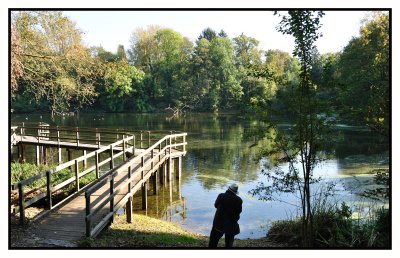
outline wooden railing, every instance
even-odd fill
[[[80,183],[81,178],[91,173],[95,172],[95,179],[103,178],[100,174],[100,167],[109,164],[109,171],[114,171],[116,159],[122,156],[124,162],[128,153],[133,156],[146,147],[150,148],[153,142],[159,142],[163,139],[169,147],[168,151],[171,152],[171,147],[186,154],[186,134],[176,134],[176,131],[146,131],[138,130],[134,131],[113,129],[72,128],[68,127],[50,126],[46,124],[18,123],[12,128],[16,134],[15,138],[20,138],[24,136],[30,136],[37,137],[38,144],[46,144],[46,142],[53,141],[60,143],[67,141],[76,143],[76,146],[80,146],[85,143],[95,142],[99,148],[94,151],[64,163],[60,164],[52,169],[41,172],[32,177],[11,185],[12,194],[15,196],[11,198],[11,208],[15,213],[19,212],[21,224],[23,224],[25,219],[25,208],[44,199],[46,200],[46,209],[45,213],[59,206],[72,198],[78,193],[96,183],[93,181],[81,188]],[[70,195],[60,201],[57,197],[57,203],[53,204],[53,195],[71,185],[75,182],[75,189]],[[54,183],[54,179],[60,172],[67,168],[74,168],[75,174],[64,181]],[[106,152],[109,153],[109,157],[101,161],[99,155]],[[87,168],[88,160],[92,158],[92,166]],[[42,186],[36,187],[30,187],[35,183]],[[109,142],[113,142],[108,145],[102,145]],[[90,134],[95,136],[90,139]],[[147,149],[144,153],[150,153]],[[152,152],[154,155],[155,148]]]
[[[170,130],[156,130],[152,131],[142,130],[115,129],[97,128],[69,127],[61,126],[51,126],[44,123],[22,122],[18,123],[14,123],[13,127],[17,126],[15,130],[16,134],[16,140],[22,140],[22,137],[29,136],[37,138],[37,143],[45,143],[51,141],[60,143],[63,142],[75,143],[76,147],[82,146],[82,144],[91,144],[99,146],[103,145],[107,145],[123,138],[128,135],[135,135],[136,137],[137,148],[146,148],[150,147],[152,143],[156,142],[166,134],[175,134],[181,132]]]
[[[95,172],[96,178],[97,180],[100,176],[100,167],[108,163],[110,169],[113,169],[115,160],[122,155],[125,161],[125,152],[135,153],[135,136],[130,136],[82,156],[64,163],[60,164],[54,168],[46,171],[41,172],[30,178],[21,181],[15,184],[11,185],[11,190],[18,190],[18,197],[17,199],[18,207],[15,207],[15,212],[20,212],[20,220],[21,224],[24,224],[25,216],[25,208],[45,198],[46,198],[46,206],[47,210],[51,210],[62,204],[73,197],[79,191],[89,187],[90,183],[80,189],[80,179],[91,172]],[[52,198],[53,193],[70,185],[71,183],[75,183],[75,189],[70,195],[55,205],[53,205]],[[56,176],[60,171],[74,166],[75,175],[55,185],[52,182],[52,176]],[[29,189],[27,193],[24,188],[39,180],[46,181],[45,186],[38,187],[34,189]],[[81,171],[80,167],[85,168],[87,160],[94,157],[94,165]],[[109,157],[101,161],[100,162],[99,155],[106,152],[109,152]],[[115,148],[119,147],[122,151],[115,153]],[[30,196],[29,200],[26,200],[26,195],[29,194]]]
[[[174,151],[179,151],[181,156],[185,154],[186,138],[186,133],[166,135],[137,156],[133,157],[123,164],[116,167],[105,174],[92,186],[85,191],[86,205],[86,236],[91,237],[95,236],[108,224],[112,221],[114,216],[120,208],[128,202],[131,203],[133,194],[142,188],[142,191],[146,191],[146,188],[143,189],[151,175],[168,159],[172,157]],[[97,191],[108,184],[108,190],[102,194],[93,194]],[[128,208],[127,210],[127,216],[131,216]],[[117,195],[119,199],[116,200]]]

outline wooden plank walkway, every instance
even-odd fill
[[[43,240],[45,244],[67,247],[77,247],[79,241],[85,237],[85,192],[84,192],[77,195],[77,196],[60,208],[49,213],[50,214],[38,222],[34,235]],[[109,186],[106,184],[91,195],[94,196],[107,196],[109,192]],[[120,173],[115,179],[115,185],[121,184],[127,180],[127,173]],[[115,196],[114,202],[117,203],[127,194],[128,190],[124,191]],[[151,164],[149,163],[145,168],[145,178],[148,179],[151,175]],[[159,166],[165,162],[165,155],[158,163],[154,164],[154,167]],[[109,205],[107,205],[101,209],[104,210],[104,214],[109,211]],[[183,154],[178,151],[174,151],[173,156],[178,156]],[[99,216],[96,216],[95,220],[99,221],[102,217],[100,212]],[[141,164],[135,163],[136,166],[133,170],[135,171]],[[150,155],[148,155],[144,158],[149,161]],[[137,181],[141,180],[139,176]]]
[[[32,127],[21,127],[21,135],[16,134],[16,128],[13,128],[12,143],[18,144],[18,157],[24,161],[24,145],[36,145],[36,160],[39,164],[41,155],[45,156],[46,147],[58,147],[59,165],[54,168],[41,173],[12,185],[13,191],[18,190],[16,202],[11,205],[11,209],[20,214],[20,223],[24,225],[25,208],[41,200],[46,200],[46,211],[40,216],[36,216],[37,220],[30,238],[39,240],[46,246],[76,247],[81,239],[86,236],[94,237],[111,222],[118,210],[126,205],[127,211],[127,221],[131,216],[132,204],[131,200],[132,195],[141,190],[142,194],[142,209],[147,209],[147,193],[149,180],[153,174],[153,193],[157,194],[157,175],[159,171],[160,184],[166,183],[165,179],[171,180],[172,172],[171,168],[173,159],[178,158],[178,169],[176,177],[180,177],[181,169],[181,157],[186,154],[186,133],[177,133],[160,131],[154,132],[146,131],[148,139],[143,139],[143,131],[139,131],[138,148],[136,148],[135,136],[130,133],[86,129],[70,128]],[[76,175],[58,184],[52,184],[52,175],[66,168],[72,168]],[[75,190],[67,197],[57,203],[53,203],[53,193],[71,184],[75,183]],[[31,193],[23,189],[37,180],[46,180],[45,192],[34,192],[35,196],[27,196]],[[96,172],[96,179],[81,189],[79,187],[80,178],[91,172]],[[84,149],[84,155],[71,160],[69,149]],[[61,148],[67,148],[69,161],[61,164]],[[96,133],[95,141],[86,135],[79,137],[79,132]],[[25,129],[37,129],[37,135],[25,135]],[[59,136],[61,131],[74,134],[75,138]],[[100,167],[108,165],[110,169],[101,176]],[[100,154],[108,151],[110,157],[100,159]],[[124,163],[117,165],[116,159],[123,155]],[[111,134],[112,138],[100,137],[99,132],[106,134]],[[57,132],[57,137],[48,138],[52,130]],[[88,158],[92,160],[93,166],[86,168]],[[114,139],[110,145],[100,145],[100,138],[102,144]],[[86,154],[86,150],[96,150]],[[42,147],[43,154],[39,154]],[[142,149],[143,142],[146,147]],[[152,139],[150,135],[156,135]]]

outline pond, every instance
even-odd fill
[[[267,159],[257,160],[260,147],[268,144],[268,140],[249,135],[258,129],[260,123],[254,119],[246,118],[233,114],[222,114],[218,115],[202,113],[200,114],[191,114],[178,118],[170,117],[166,114],[81,114],[77,116],[58,117],[53,122],[48,114],[16,114],[11,116],[11,123],[25,121],[34,122],[43,121],[53,125],[106,128],[122,128],[134,130],[175,130],[188,132],[187,154],[183,159],[181,181],[176,180],[171,184],[172,190],[167,186],[159,190],[158,196],[149,195],[148,211],[140,211],[140,194],[135,200],[134,212],[141,213],[178,223],[188,230],[206,235],[210,232],[215,209],[213,205],[218,194],[225,191],[231,183],[237,183],[239,187],[239,194],[243,201],[243,210],[239,223],[242,231],[236,238],[257,238],[265,236],[271,222],[281,219],[293,218],[298,214],[295,206],[299,202],[293,194],[279,195],[280,201],[262,201],[248,193],[261,181],[267,180],[261,172]],[[360,213],[367,213],[366,207],[370,206],[372,201],[360,196],[359,193],[372,184],[370,171],[374,168],[387,168],[389,164],[389,142],[362,127],[339,125],[336,129],[337,135],[327,160],[315,167],[315,174],[322,177],[326,181],[334,182],[336,191],[335,200],[339,202],[345,201]],[[289,125],[282,124],[279,128],[284,129]],[[282,164],[282,169],[286,169],[288,164]],[[382,203],[373,203],[374,206]]]

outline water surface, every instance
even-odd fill
[[[175,180],[169,184],[160,188],[157,196],[149,194],[149,208],[146,212],[140,210],[141,205],[139,195],[135,200],[134,212],[141,213],[175,222],[192,231],[208,235],[211,229],[212,222],[215,211],[214,204],[215,199],[219,193],[224,192],[231,183],[237,183],[239,187],[239,194],[243,201],[243,210],[240,220],[241,233],[236,238],[257,238],[265,236],[271,222],[296,216],[298,200],[293,194],[283,194],[278,197],[283,201],[262,201],[250,195],[249,191],[255,188],[260,181],[267,181],[260,171],[264,168],[263,163],[269,160],[256,160],[260,146],[269,144],[267,139],[251,136],[251,132],[256,131],[260,123],[255,120],[232,114],[226,114],[217,116],[213,114],[190,114],[180,118],[172,118],[165,114],[82,114],[70,117],[59,117],[52,121],[48,114],[39,115],[13,115],[11,121],[47,122],[53,125],[106,128],[123,128],[133,130],[175,130],[187,132],[188,138],[187,155],[183,158],[181,182]],[[371,168],[387,168],[389,163],[389,146],[388,141],[361,127],[352,127],[341,125],[337,127],[337,137],[330,150],[329,158],[315,168],[315,175],[335,183],[337,192],[336,198],[337,202],[345,201],[355,207],[361,207],[359,212],[368,212],[363,208],[369,201],[358,194],[371,184]],[[287,164],[282,164],[282,169],[287,169]],[[288,128],[286,123],[282,128]]]

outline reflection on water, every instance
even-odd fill
[[[260,173],[262,167],[256,158],[262,146],[267,146],[271,144],[271,140],[259,138],[251,133],[258,131],[261,124],[257,121],[240,117],[236,115],[190,114],[185,117],[168,119],[165,114],[81,114],[77,117],[58,118],[53,122],[48,115],[13,115],[11,121],[39,121],[66,126],[117,128],[124,128],[134,130],[176,130],[188,132],[187,155],[183,158],[181,182],[175,180],[171,185],[159,186],[159,195],[153,195],[149,186],[148,207],[147,212],[141,210],[141,198],[140,192],[135,195],[134,204],[134,212],[173,221],[192,231],[208,235],[211,229],[212,222],[215,211],[214,202],[218,194],[225,191],[230,183],[238,183],[240,195],[243,200],[243,210],[240,220],[241,233],[236,237],[241,238],[256,238],[264,236],[272,221],[294,217],[298,214],[296,206],[299,200],[293,194],[282,194],[278,197],[285,202],[272,201],[268,202],[261,201],[247,193],[255,187],[259,181],[266,181],[265,177]],[[389,142],[364,128],[348,127],[342,125],[337,128],[337,140],[332,145],[333,149],[329,151],[329,159],[318,165],[315,169],[315,175],[320,176],[327,181],[335,183],[337,194],[336,198],[338,202],[345,201],[359,206],[369,201],[357,194],[372,185],[370,171],[374,168],[387,168],[389,163]],[[274,132],[269,133],[273,140]],[[284,126],[280,130],[284,130],[288,125]],[[281,168],[286,168],[284,163]]]

